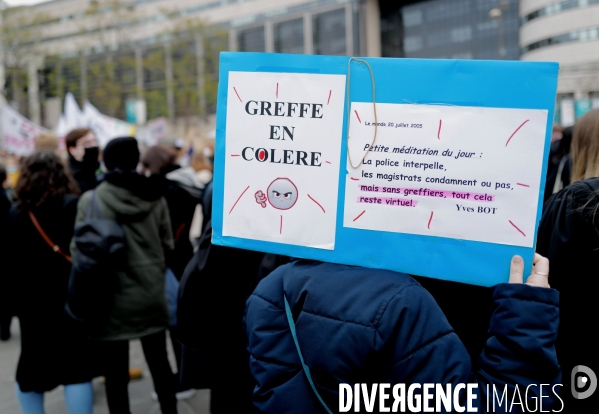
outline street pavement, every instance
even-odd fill
[[[20,414],[20,410],[14,389],[15,385],[14,378],[20,350],[20,336],[18,326],[18,321],[15,317],[12,324],[12,338],[8,341],[0,343],[0,414]],[[160,414],[159,404],[150,397],[153,387],[151,377],[143,355],[140,341],[130,341],[130,365],[143,368],[144,376],[138,380],[131,381],[129,385],[130,404],[131,414]],[[179,414],[209,414],[209,402],[210,394],[209,390],[198,390],[191,399],[179,401],[178,406]],[[46,414],[78,414],[76,413],[68,413],[64,402],[62,386],[45,394],[45,402]],[[100,378],[95,378],[93,384],[95,397],[94,408],[94,414],[108,414],[104,386]],[[176,367],[169,339],[168,343],[171,365]]]

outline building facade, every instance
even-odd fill
[[[336,55],[471,59],[518,59],[520,55],[518,0],[168,0],[53,0],[35,6],[18,9],[9,20],[18,28],[21,38],[12,51],[27,51],[26,59],[6,65],[6,97],[19,111],[34,121],[53,127],[61,98],[67,92],[72,92],[80,102],[89,100],[106,114],[124,119],[128,100],[146,101],[148,119],[163,116],[171,119],[214,112],[218,79],[218,55],[222,50]]]
[[[433,0],[405,6],[402,10],[404,56],[414,58],[486,59],[501,59],[518,60],[520,56],[518,39],[519,35],[518,0]]]
[[[575,120],[592,108],[599,108],[599,0],[520,0],[520,16],[521,20],[520,39],[523,60],[548,61],[556,61],[560,63],[560,73],[558,81],[558,100],[556,108],[556,122],[566,126],[574,124]]]
[[[6,94],[10,102],[31,119],[52,127],[56,117],[51,104],[68,92],[73,92],[79,101],[89,100],[106,114],[124,118],[126,102],[132,99],[146,100],[148,118],[164,116],[172,119],[197,114],[205,114],[215,111],[219,53],[224,50],[315,54],[380,56],[380,22],[378,0],[176,0],[54,0],[34,6],[15,10],[10,19],[20,28],[21,40],[14,52],[27,50],[28,56],[20,62],[9,62],[6,69]]]

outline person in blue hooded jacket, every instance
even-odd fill
[[[245,320],[251,372],[255,382],[253,402],[256,413],[308,413],[347,412],[349,394],[340,395],[340,384],[347,384],[355,391],[354,384],[365,384],[368,391],[375,384],[388,384],[386,407],[391,409],[394,401],[391,389],[397,384],[421,384],[417,392],[423,405],[422,391],[424,384],[450,384],[454,391],[460,384],[471,385],[474,395],[470,402],[476,412],[524,412],[564,408],[559,399],[561,374],[554,347],[559,319],[558,292],[548,287],[549,261],[535,254],[533,270],[523,285],[524,264],[521,257],[515,255],[510,266],[510,282],[497,285],[494,289],[495,310],[491,320],[487,342],[477,362],[473,364],[465,348],[431,295],[410,276],[396,272],[301,260],[294,261],[277,269],[260,283],[247,302]],[[435,407],[435,398],[428,402],[438,412],[460,412],[467,407],[467,394],[464,388],[449,410],[443,405]],[[374,412],[385,412],[376,401]],[[362,407],[356,407],[361,412],[373,412]]]

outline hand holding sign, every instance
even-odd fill
[[[549,288],[550,286],[548,282],[549,268],[549,260],[539,254],[535,253],[532,272],[527,279],[526,283],[527,285],[545,288]],[[523,283],[524,263],[523,259],[519,256],[513,256],[510,266],[510,274],[509,283],[521,284]]]

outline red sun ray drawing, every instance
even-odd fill
[[[230,215],[233,210],[242,197],[247,191],[250,187],[251,186],[247,186],[245,190],[243,191],[234,204],[231,209],[229,213]]]
[[[525,237],[526,237],[526,234],[520,229],[510,220],[508,220],[511,225],[519,232]]]
[[[360,123],[361,123],[361,120],[357,111],[358,110],[354,110],[355,113]]]
[[[517,185],[525,187],[530,187],[530,185],[525,184],[521,183],[517,183]]]
[[[318,202],[311,196],[308,193],[307,195],[308,197],[322,209],[323,213],[327,213],[326,212],[322,205]]]
[[[442,126],[442,120],[439,121],[438,136],[438,140],[440,140],[440,134]]]
[[[240,96],[237,91],[235,87],[233,87],[234,90],[237,96],[241,103],[242,102],[243,104],[242,98],[241,100]]]
[[[283,218],[282,214],[281,216],[280,214],[280,234],[282,234]]]
[[[328,98],[327,105],[329,105],[332,93],[332,90],[330,90]]]
[[[507,146],[513,137],[525,124],[529,122],[529,120],[526,120],[514,131],[507,141],[505,145],[507,148]]]
[[[434,212],[431,212],[427,227],[429,230],[430,228],[430,226],[433,218]]]
[[[366,211],[367,210],[363,210],[357,217],[353,219],[353,223],[354,222],[360,218]]]

